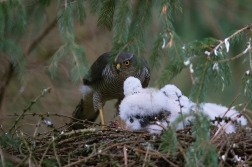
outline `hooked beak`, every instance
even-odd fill
[[[116,69],[118,74],[121,70],[121,66],[118,62],[118,64],[116,64]]]

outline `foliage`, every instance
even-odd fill
[[[27,23],[27,18],[26,14],[25,9],[21,1],[9,0],[11,1],[1,2],[0,5],[0,23],[1,21],[0,30],[0,56],[8,55],[13,68],[17,71],[20,77],[21,77],[24,71],[25,67],[25,63],[23,55],[19,46],[16,41],[25,31]]]
[[[113,25],[113,18],[115,7],[116,1],[114,0],[105,0],[107,1],[103,1],[102,8],[101,7],[101,12],[98,19],[98,24],[96,25],[100,26],[103,25],[109,30],[111,30]]]
[[[164,132],[162,136],[161,150],[164,152],[166,152],[174,156],[174,155],[177,150],[178,143],[177,136],[175,129],[171,128],[170,128]]]
[[[57,164],[56,160],[44,159],[46,160],[43,160],[41,165],[45,167],[48,167],[57,166]]]
[[[242,90],[245,96],[251,99],[252,99],[252,86],[251,81],[252,83],[252,77],[250,71],[248,71],[243,75],[242,80]]]
[[[185,166],[218,166],[218,155],[216,151],[216,147],[211,143],[210,138],[211,140],[210,134],[211,124],[210,126],[209,118],[201,112],[192,112],[194,113],[186,114],[181,114],[181,116],[176,119],[168,130],[163,133],[162,138],[161,150],[166,153],[170,153],[172,154],[175,160],[175,156],[177,152],[178,151],[182,151],[185,159]],[[185,120],[187,120],[187,118],[191,118],[189,119],[194,121],[190,122],[192,131],[191,133],[193,137],[193,141],[191,145],[187,148],[186,149],[182,147],[176,132],[175,129],[179,126],[177,125],[183,123],[181,124],[185,125]],[[182,133],[188,134],[188,132],[183,132],[186,131],[182,129],[181,132]],[[191,142],[189,138],[186,141]]]
[[[230,67],[230,60],[226,61],[228,58],[229,46],[241,42],[243,38],[249,39],[249,34],[244,32],[251,28],[249,25],[235,32],[222,41],[211,38],[184,43],[176,33],[176,30],[173,25],[174,14],[182,12],[181,1],[167,0],[156,1],[150,0],[147,1],[143,0],[138,1],[133,4],[126,0],[117,1],[113,0],[100,1],[98,0],[84,2],[80,0],[76,0],[72,1],[68,0],[59,0],[58,4],[56,21],[58,25],[63,44],[62,44],[51,58],[48,68],[52,77],[56,77],[58,65],[65,56],[72,64],[71,75],[74,82],[81,80],[88,70],[88,63],[84,47],[76,43],[75,30],[75,23],[85,24],[86,11],[89,7],[91,14],[98,14],[97,25],[105,27],[109,30],[113,30],[113,38],[111,52],[112,50],[111,62],[118,53],[124,51],[133,53],[138,56],[142,56],[145,54],[147,33],[152,21],[154,11],[159,14],[160,29],[153,42],[153,46],[151,50],[149,61],[151,68],[159,69],[161,65],[162,60],[167,57],[170,61],[165,66],[163,72],[155,84],[159,87],[170,81],[184,69],[190,68],[191,75],[193,86],[191,90],[191,99],[198,103],[204,102],[210,82],[214,82],[215,90],[223,90],[231,83],[232,79]],[[14,66],[19,69],[20,76],[25,70],[25,58],[17,43],[12,39],[21,36],[25,31],[30,18],[30,13],[36,13],[31,9],[26,10],[25,5],[19,0],[17,4],[12,0],[1,3],[0,21],[4,23],[0,27],[0,34],[1,40],[0,51],[5,54],[10,55]],[[27,4],[30,6],[36,7],[39,9],[45,9],[53,3],[49,0],[41,0],[36,3]],[[39,23],[43,18],[43,10],[39,10],[38,14],[33,16]],[[251,48],[247,45],[247,51]]]
[[[89,12],[93,15],[97,16],[96,25],[111,32],[113,36],[111,51],[113,53],[110,60],[112,61],[119,52],[130,52],[136,55],[140,58],[147,54],[149,55],[149,63],[152,70],[160,70],[163,64],[162,73],[156,81],[155,86],[160,87],[168,83],[177,76],[184,70],[188,71],[190,75],[192,86],[190,93],[190,99],[199,105],[205,101],[212,84],[216,91],[224,91],[233,81],[233,74],[235,71],[231,69],[232,62],[242,57],[244,58],[243,64],[250,66],[240,78],[243,78],[236,83],[241,83],[241,93],[250,100],[252,99],[252,61],[251,52],[252,48],[251,41],[251,23],[244,26],[228,35],[233,30],[229,30],[221,37],[217,35],[213,38],[203,31],[200,27],[193,27],[195,19],[191,19],[185,29],[176,22],[177,14],[182,12],[186,8],[181,5],[187,3],[177,0],[140,0],[136,1],[120,0],[91,0],[87,1],[79,0],[58,0],[55,8],[57,16],[51,15],[49,20],[47,17],[46,10],[57,2],[50,0],[36,0],[38,1],[29,0],[25,1],[19,0],[0,1],[0,58],[8,58],[10,70],[3,88],[1,81],[0,98],[0,108],[5,91],[4,91],[15,73],[24,81],[24,77],[27,70],[27,60],[33,51],[39,52],[38,46],[56,25],[57,25],[61,41],[54,54],[50,55],[49,61],[45,63],[44,67],[49,71],[52,78],[56,78],[60,75],[57,72],[62,61],[66,60],[71,65],[70,74],[73,82],[80,81],[87,72],[89,65],[87,59],[86,49],[81,44],[76,35],[76,25],[86,25],[86,20]],[[196,114],[194,124],[192,129],[194,141],[185,151],[185,162],[188,167],[196,164],[208,166],[210,163],[217,164],[217,160],[216,149],[211,144],[207,130],[209,126],[204,115]],[[161,146],[164,152],[174,155],[179,145],[177,138],[177,134],[174,129],[168,129],[162,137],[162,142]],[[14,146],[17,144],[15,140],[11,141],[4,135],[0,136],[1,146],[5,146],[9,143]],[[249,5],[243,1],[233,2],[240,5],[244,12],[251,11]],[[196,33],[200,34],[197,40],[193,39],[188,41],[183,38]],[[158,32],[152,36],[150,36],[151,29],[157,22]],[[209,17],[205,17],[203,22],[211,23],[215,21],[215,17],[209,21]],[[205,5],[198,1],[201,10],[207,13]],[[193,16],[202,17],[193,10],[189,13]],[[235,48],[236,56],[231,56],[230,51]],[[220,19],[221,25],[225,25],[227,21]],[[29,32],[29,29],[34,26],[36,30]],[[25,44],[19,39],[24,39],[29,42]],[[232,15],[237,12],[232,12],[225,15]],[[202,22],[202,18],[198,18],[197,22]],[[225,5],[225,2],[217,2],[222,5]],[[235,22],[239,22],[241,18],[237,18]],[[180,117],[181,121],[187,117]],[[239,48],[238,45],[242,45],[243,49]],[[208,1],[214,4],[218,3],[216,2]],[[48,20],[53,22],[47,24]],[[98,51],[98,46],[94,46]],[[211,8],[215,6],[210,4]],[[229,6],[231,12],[232,6]],[[44,165],[48,163],[45,160]],[[149,44],[151,49],[148,49]]]
[[[1,134],[0,137],[0,144],[1,142],[0,146],[4,148],[7,148],[11,146],[12,147],[17,150],[18,150],[18,146],[20,145],[21,141],[21,139],[16,137],[14,137],[11,135],[7,133],[5,134]]]
[[[201,112],[197,112],[199,113],[194,114],[194,120],[192,128],[192,133],[193,133],[195,137],[195,141],[186,151],[186,166],[214,166],[218,167],[218,155],[216,149],[216,148],[210,141],[210,130],[209,132],[210,127],[210,123],[208,117]]]

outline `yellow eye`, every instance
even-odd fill
[[[124,65],[128,66],[130,63],[129,59],[128,61],[127,59],[125,62],[124,60]]]

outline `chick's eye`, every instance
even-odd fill
[[[128,66],[130,63],[130,61],[128,60],[126,61],[124,61],[124,65]]]

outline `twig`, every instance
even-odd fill
[[[70,132],[62,134],[62,136],[71,136],[71,135],[79,133],[84,134],[94,132],[97,130],[94,128],[87,128],[89,129],[85,129],[73,130]]]
[[[221,45],[223,45],[225,42],[226,39],[228,41],[229,40],[238,34],[246,30],[251,28],[252,26],[252,24],[250,24],[246,26],[237,31],[228,37],[224,40],[219,43],[210,53],[209,55],[211,55],[214,51],[219,49]],[[220,62],[219,60],[218,62]]]
[[[248,51],[249,56],[249,60],[250,72],[252,72],[252,57],[251,50]],[[251,46],[252,42],[251,41],[251,37],[249,41],[249,46]]]
[[[27,156],[28,158],[29,163],[29,167],[34,166],[34,165],[37,166],[36,160],[32,155],[32,153],[33,155],[32,150],[29,146],[25,138],[24,137],[22,132],[21,131],[21,135],[20,135],[23,141],[23,142],[29,153],[29,156]],[[35,164],[32,163],[31,159],[33,159]]]
[[[229,107],[222,117],[223,118],[225,118],[223,117],[227,114],[228,110],[229,112],[234,103],[238,98],[240,95],[241,97],[241,93],[239,93],[234,99],[231,103]]]
[[[112,154],[108,153],[110,154],[102,153],[98,154],[100,155],[110,157],[120,158],[124,158],[124,154]],[[135,155],[127,155],[127,158],[135,158]],[[130,166],[129,163],[128,166]]]
[[[252,124],[252,118],[247,114],[245,113],[249,113],[247,112],[252,113],[252,111],[248,109],[245,110],[248,111],[242,114],[246,116],[245,117],[249,120],[250,124]]]
[[[149,122],[150,125],[157,125],[161,127],[162,128],[164,129],[162,130],[167,130],[167,127],[164,125],[159,121],[154,121],[156,122]]]
[[[114,61],[116,61],[118,57],[121,53],[122,52],[123,52],[126,47],[134,41],[133,39],[136,39],[134,38],[132,39],[125,44],[115,57]]]
[[[41,118],[40,116],[38,122],[34,131],[33,138],[35,138],[37,133],[38,127],[40,126]]]
[[[179,115],[180,114],[182,118],[183,116],[182,108],[184,107],[181,103],[180,99],[182,95],[178,95],[177,91],[176,93],[177,99],[176,101],[178,101],[180,109]],[[187,127],[185,125],[185,119],[183,119],[183,128]]]
[[[41,160],[40,158],[39,166],[41,166],[43,160],[51,145],[54,141],[52,140],[48,145],[48,146],[43,154]]]
[[[1,145],[0,147],[0,153],[2,165],[2,167],[5,167],[5,161],[4,158],[5,160],[3,152],[1,148]]]
[[[217,61],[214,63],[222,63],[235,60],[235,59],[239,58],[245,54],[242,52],[241,53],[237,55],[234,57],[232,57],[230,58]],[[251,47],[248,49],[249,53],[252,49],[252,47]]]
[[[14,128],[21,118],[23,118],[24,114],[29,110],[31,110],[32,105],[36,103],[38,99],[42,97],[42,95],[43,97],[45,93],[50,92],[51,88],[49,88],[51,87],[47,88],[42,91],[41,92],[41,93],[35,100],[31,101],[30,105],[25,109],[23,109],[23,111],[21,115],[17,118],[12,126],[9,131],[10,134],[11,132]]]
[[[78,119],[70,116],[60,114],[56,113],[24,113],[24,115],[39,116],[41,117],[48,116],[46,117],[50,116],[54,116],[67,118],[72,119],[76,121],[80,121],[84,123],[96,125],[100,125],[97,123],[85,120]],[[16,113],[14,114],[7,114],[7,116],[19,116],[21,115]],[[110,127],[109,125],[108,127]]]
[[[5,132],[3,128],[3,125],[0,125],[0,129],[5,135]]]
[[[240,114],[241,114],[246,111],[246,109],[248,105],[251,101],[250,100],[246,102],[243,108],[240,112]]]
[[[105,151],[117,146],[123,145],[131,143],[136,143],[139,141],[125,141],[127,142],[117,143],[112,145],[104,149],[99,152],[97,152],[93,154],[92,154],[89,156],[83,159],[81,159],[77,161],[64,166],[62,167],[70,167],[76,165],[80,163],[85,162],[89,159],[101,154],[102,152],[106,152]]]
[[[55,144],[55,140],[53,136],[52,135],[52,139],[53,143],[52,141],[53,147],[54,155],[56,159],[59,166],[60,167],[61,167],[61,164],[57,154],[57,152]]]
[[[124,163],[125,167],[128,167],[128,162],[127,153],[127,149],[125,145],[124,145],[123,149],[124,155]]]
[[[147,149],[145,156],[143,165],[141,166],[144,167],[145,167],[145,165],[147,161],[148,153],[149,155],[150,144],[148,144]]]
[[[160,154],[160,155],[164,160],[172,166],[175,167],[180,167],[178,166],[166,158],[163,154],[161,154],[159,153],[161,152],[155,151],[157,150],[152,150],[152,151],[157,153],[158,154]]]
[[[190,66],[187,68],[189,68],[189,72],[192,83],[192,85],[195,85],[195,81],[196,81],[193,75],[193,65],[191,63]]]
[[[72,163],[68,164],[62,167],[71,167],[80,163],[88,161],[86,160],[94,157],[98,155],[100,153],[95,153],[97,154],[92,154],[89,156],[83,159],[81,159]]]

